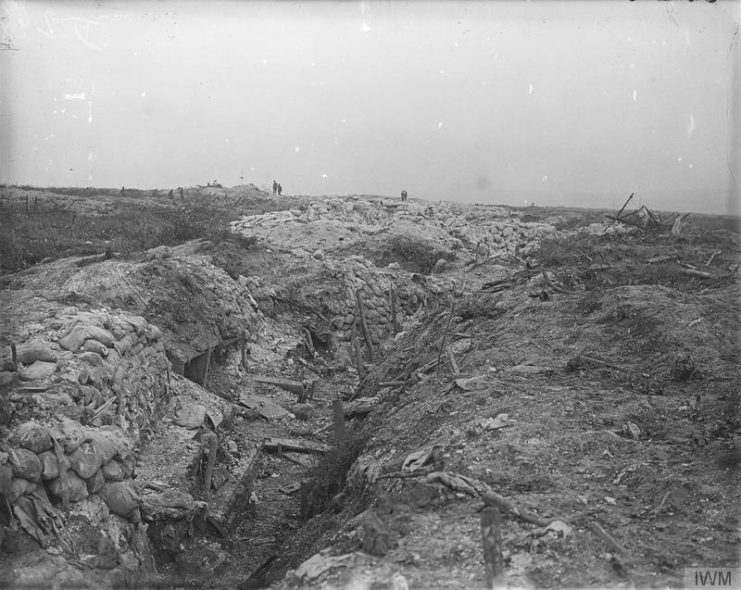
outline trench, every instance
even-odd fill
[[[163,547],[163,526],[151,526],[149,535],[153,545],[157,571],[166,579],[175,579],[185,587],[263,588],[282,579],[288,570],[312,552],[313,534],[297,534],[311,518],[323,509],[326,499],[316,499],[317,477],[322,490],[326,489],[327,477],[335,477],[334,487],[342,488],[349,457],[345,457],[344,471],[338,475],[330,468],[316,470],[321,461],[336,466],[336,457],[331,452],[329,457],[311,453],[284,451],[279,448],[276,453],[258,449],[238,482],[229,510],[219,518],[196,522],[186,546]],[[311,409],[305,420],[292,419],[288,421],[236,418],[227,433],[233,439],[255,441],[270,438],[282,438],[332,445],[332,394],[342,388],[347,389],[347,374],[330,372],[322,378],[322,390],[306,401],[295,395],[295,402],[304,401]],[[179,367],[186,378],[219,395],[219,390],[237,390],[245,384],[235,379],[225,379],[216,349],[208,349]],[[319,355],[329,364],[333,359],[330,335],[306,327],[303,340],[296,344],[295,357],[303,358]],[[284,402],[290,394],[286,393],[278,400]]]

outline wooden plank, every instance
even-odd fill
[[[332,447],[326,444],[296,439],[280,438],[268,438],[262,443],[262,450],[275,452],[281,449],[284,451],[291,451],[307,453],[325,453],[331,451]]]

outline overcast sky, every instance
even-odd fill
[[[738,103],[738,2],[662,1],[657,0],[432,2],[84,2],[1,1],[0,40],[15,50],[0,51],[0,182],[50,186],[172,187],[204,184],[215,179],[228,187],[244,181],[263,186],[278,178],[287,194],[397,194],[405,187],[411,197],[486,202],[538,199],[538,204],[615,205],[636,190],[644,203],[659,209],[729,210],[738,193],[732,182],[735,107]]]

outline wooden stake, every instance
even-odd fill
[[[711,265],[711,264],[715,258],[717,256],[722,253],[722,250],[718,250],[713,253],[705,264],[706,267]]]
[[[603,529],[597,522],[592,522],[588,524],[590,529],[606,543],[611,550],[617,553],[625,554],[625,550],[618,544],[616,540]]]
[[[455,310],[455,302],[453,302],[449,313],[448,320],[445,331],[443,335],[437,360],[437,364],[438,370],[440,364],[442,355],[445,348],[448,334],[451,325]]]
[[[450,347],[446,347],[446,353],[451,364],[452,369],[454,375],[459,375],[460,371],[452,351]]]
[[[351,344],[353,359],[354,359],[358,376],[361,380],[363,377],[363,367],[360,349],[360,347],[357,341],[357,333],[355,325],[353,325],[351,336]]]
[[[338,451],[342,451],[344,445],[345,435],[345,425],[343,403],[341,399],[335,399],[333,402],[334,430],[335,440],[335,445]]]
[[[363,310],[361,299],[359,292],[356,289],[355,293],[358,312],[362,327],[364,336],[369,353],[370,361],[375,363],[375,355],[370,333],[365,317]]]
[[[396,291],[392,283],[391,288],[391,308],[392,318],[393,332],[395,336],[399,332],[399,328],[397,314],[397,300]]]
[[[625,202],[615,217],[613,217],[607,216],[614,220],[607,226],[603,232],[603,234],[613,225],[614,221],[620,221],[620,217],[622,213],[625,209],[628,204],[632,199],[635,193],[631,193],[631,194]]]
[[[502,522],[501,514],[497,508],[490,507],[485,509],[481,512],[481,523],[483,554],[486,572],[486,588],[492,590],[500,588],[504,588],[504,563],[501,528]]]
[[[213,433],[209,433],[204,436],[203,441],[208,450],[206,467],[204,474],[204,494],[206,499],[210,499],[211,486],[214,467],[215,464],[218,440],[217,436]]]

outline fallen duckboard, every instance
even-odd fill
[[[276,452],[279,449],[287,451],[292,451],[308,453],[325,453],[330,451],[332,447],[328,445],[309,441],[283,438],[269,438],[264,441],[262,446],[263,450]]]

